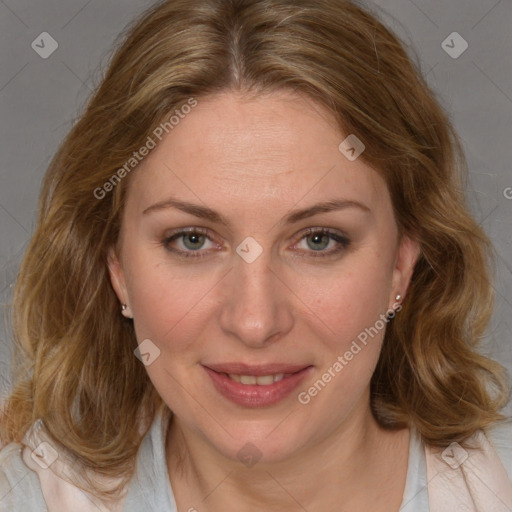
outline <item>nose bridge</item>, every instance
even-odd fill
[[[270,338],[275,339],[277,334],[284,334],[291,328],[292,320],[289,299],[284,292],[284,286],[275,275],[275,270],[271,270],[271,250],[259,250],[259,255],[255,256],[255,248],[249,240],[248,245],[241,244],[237,250],[241,256],[235,258],[233,270],[230,272],[228,288],[221,310],[220,319],[221,328],[227,333],[235,336],[244,344],[256,347],[264,345]],[[246,249],[245,253],[240,249]]]

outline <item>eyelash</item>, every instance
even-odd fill
[[[297,243],[311,235],[325,235],[329,237],[333,240],[338,243],[337,247],[328,251],[318,251],[318,255],[314,253],[317,251],[307,251],[312,258],[334,256],[348,247],[351,242],[347,237],[339,233],[326,228],[308,228],[301,236]],[[200,249],[196,251],[186,251],[174,249],[170,247],[171,242],[186,235],[195,234],[204,235],[210,242],[215,242],[209,235],[207,230],[200,228],[191,228],[186,230],[181,230],[174,233],[162,240],[162,244],[166,250],[176,254],[178,257],[189,258],[201,258],[208,257],[208,253]]]

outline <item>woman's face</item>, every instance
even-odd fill
[[[284,460],[307,450],[338,432],[369,418],[369,383],[377,362],[386,325],[385,314],[396,302],[396,294],[404,296],[419,248],[407,237],[400,241],[387,188],[382,178],[359,158],[351,162],[338,147],[349,134],[339,133],[331,116],[319,106],[289,91],[248,99],[233,92],[198,100],[198,105],[168,133],[131,175],[118,252],[110,251],[109,265],[112,281],[120,301],[129,306],[146,369],[157,391],[175,415],[182,431],[233,460],[255,452],[265,462]]]

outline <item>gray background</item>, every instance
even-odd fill
[[[10,333],[4,318],[11,300],[11,288],[22,256],[34,226],[38,193],[42,177],[52,156],[105,70],[114,40],[128,22],[150,5],[152,1],[120,0],[0,0],[0,181],[0,305],[0,397],[9,389],[8,368],[10,357]],[[511,329],[512,325],[512,193],[511,150],[512,90],[511,64],[512,48],[512,2],[508,0],[388,0],[368,1],[367,5],[380,12],[383,20],[414,49],[423,73],[452,119],[464,143],[471,176],[467,192],[473,212],[492,240],[496,249],[496,311],[485,341],[485,352],[512,369]],[[30,46],[42,32],[48,32],[58,43],[58,49],[45,60]],[[443,49],[442,41],[458,50],[461,45],[447,37],[455,31],[469,44],[467,50],[455,59]],[[505,411],[512,415],[512,402]]]

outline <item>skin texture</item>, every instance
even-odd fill
[[[337,148],[345,138],[324,108],[292,92],[282,91],[253,98],[232,91],[199,100],[197,107],[170,132],[131,176],[118,247],[110,250],[109,267],[112,283],[121,303],[129,305],[125,314],[133,318],[138,342],[148,338],[160,349],[160,356],[146,368],[155,387],[174,414],[167,438],[168,469],[179,510],[303,510],[398,510],[404,488],[410,431],[385,431],[376,424],[369,407],[369,383],[379,357],[384,328],[305,406],[296,397],[319,379],[365,328],[372,326],[394,304],[397,293],[404,298],[419,250],[417,244],[407,237],[400,239],[385,181],[360,158],[351,163]],[[254,409],[233,404],[216,391],[202,365],[235,361],[249,364],[284,363],[314,366],[306,381],[286,399],[272,406]],[[148,207],[171,198],[215,209],[229,221],[228,227],[173,208],[162,208],[143,214]],[[290,212],[339,198],[364,205],[319,214],[288,225],[283,220]],[[181,257],[166,248],[164,240],[179,228],[205,228],[212,240],[177,238],[167,246],[191,254],[196,246],[205,258]],[[253,237],[264,251],[253,263],[246,263],[235,250],[246,237]],[[261,453],[261,459],[251,468],[241,463],[236,454],[250,441]],[[319,239],[304,232],[308,228],[326,228],[349,238],[346,248],[329,237]],[[322,257],[339,246],[341,251]]]

